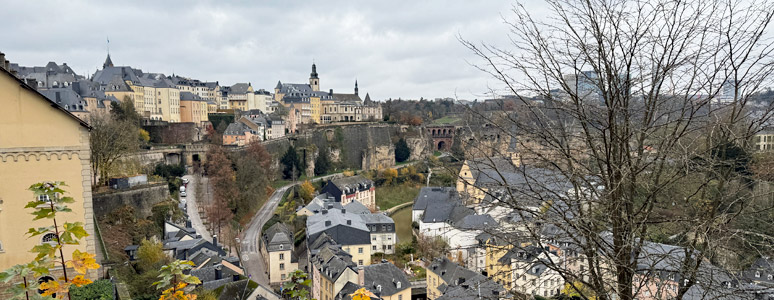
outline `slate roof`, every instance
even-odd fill
[[[454,187],[422,187],[418,195],[415,199],[412,210],[426,210],[429,203],[438,202],[442,202],[461,203],[461,200]]]
[[[349,268],[355,271],[356,265],[352,261],[352,256],[339,248],[331,247],[323,247],[316,255],[312,257],[312,262],[315,268],[319,270],[321,275],[329,279],[330,281],[335,282],[341,274],[342,274]]]
[[[339,247],[336,242],[331,236],[324,232],[321,234],[308,245],[311,254],[314,255],[318,253],[322,248],[327,247]]]
[[[205,101],[204,99],[197,95],[190,92],[189,92],[184,91],[180,92],[180,100],[183,101]]]
[[[315,240],[319,234],[324,232],[331,236],[331,238],[341,245],[355,245],[370,244],[370,233],[368,228],[360,215],[342,211],[341,209],[334,209],[330,210],[324,210],[320,213],[307,217],[307,234],[310,240]]]
[[[77,112],[85,112],[87,109],[87,104],[85,100],[77,93],[73,89],[69,88],[54,88],[50,89],[40,90],[39,92],[51,101],[66,109],[70,111]]]
[[[774,286],[774,260],[768,257],[758,257],[752,264],[749,268],[742,272],[742,276],[747,280],[754,281],[767,286]]]
[[[343,206],[345,207],[342,207],[348,212],[356,214],[371,214],[371,211],[364,205],[361,202],[357,201],[353,201]]]
[[[455,286],[450,287],[439,297],[435,300],[463,300],[476,299],[491,300],[508,299],[509,296],[506,290],[498,283],[492,280],[478,280],[476,281],[468,282]]]
[[[355,283],[351,282],[348,281],[334,298],[336,300],[350,300],[352,299],[351,295],[362,287],[362,286],[359,285]],[[368,296],[373,300],[378,300],[379,298],[374,295],[375,296]]]
[[[133,69],[127,66],[121,66],[117,67],[109,66],[97,71],[93,76],[92,80],[101,84],[107,84],[111,81],[116,77],[124,81],[129,81],[135,84],[140,84],[140,78],[137,74],[142,74],[142,71]]]
[[[487,214],[482,215],[466,215],[456,221],[453,225],[457,228],[465,230],[481,230],[499,225],[491,216]]]
[[[481,274],[478,273],[460,266],[445,257],[437,258],[432,262],[428,268],[428,270],[439,276],[447,286],[455,286],[465,282],[480,281],[484,281],[488,279]]]
[[[246,125],[240,122],[233,122],[235,123],[230,123],[224,132],[223,135],[243,135],[247,131],[251,131],[251,129]]]
[[[334,93],[333,94],[333,98],[335,101],[348,102],[357,102],[361,104],[362,100],[359,96],[359,95],[354,94]]]
[[[335,185],[339,190],[344,191],[348,189],[352,191],[357,190],[362,190],[369,189],[374,186],[374,182],[371,180],[358,175],[346,177],[333,179],[328,183]],[[353,192],[349,192],[348,194]]]
[[[380,296],[391,296],[404,290],[410,287],[410,283],[405,273],[400,269],[391,263],[382,263],[380,264],[375,264],[363,267],[361,271],[364,272],[364,287],[374,293]],[[378,290],[380,286],[382,290]]]
[[[268,251],[270,252],[277,251],[292,250],[293,240],[293,235],[289,228],[285,224],[278,222],[268,228],[264,234],[264,240]]]
[[[251,85],[250,83],[239,83],[232,85],[230,88],[230,93],[237,94],[244,94],[248,93],[248,88],[252,86]]]

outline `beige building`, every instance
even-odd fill
[[[83,239],[81,245],[67,245],[64,258],[69,261],[72,251],[76,249],[92,253],[96,253],[92,205],[89,137],[89,126],[85,122],[45,97],[10,73],[4,59],[0,59],[3,63],[0,67],[0,156],[0,230],[0,271],[15,265],[31,261],[36,257],[29,250],[38,245],[50,242],[57,237],[53,232],[29,239],[25,234],[30,227],[38,228],[52,225],[51,220],[47,219],[32,221],[31,210],[23,208],[27,202],[35,199],[28,187],[33,184],[44,181],[63,181],[69,185],[65,188],[76,203],[69,205],[73,212],[58,214],[57,219],[60,225],[64,222],[82,222],[89,236]]]
[[[311,258],[310,263],[312,267],[312,298],[320,300],[333,300],[346,284],[350,282],[358,282],[358,277],[357,266],[353,263],[352,256],[335,247],[323,247]]]
[[[266,230],[262,238],[262,244],[261,251],[268,270],[270,284],[274,285],[278,285],[286,281],[290,278],[289,274],[298,269],[298,264],[297,259],[294,254],[293,245],[294,245],[293,234],[287,226],[281,223],[276,223]]]
[[[755,134],[753,138],[754,149],[759,152],[769,152],[774,150],[774,129],[770,128],[761,131]]]
[[[203,127],[208,121],[208,105],[206,101],[197,95],[187,92],[182,92],[180,96],[180,118],[181,122],[188,122],[196,124],[197,127]]]
[[[237,83],[232,86],[225,89],[229,105],[229,109],[245,111],[249,110],[249,104],[255,105],[255,92],[253,88],[250,83]]]

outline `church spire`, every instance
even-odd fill
[[[355,81],[354,94],[357,95],[358,95],[358,84],[357,80]]]
[[[114,66],[110,56],[110,54],[108,54],[106,59],[104,63],[103,64],[103,69],[107,67],[112,67]]]
[[[318,79],[318,74],[316,70],[316,65],[314,62],[312,65],[312,72],[310,74],[310,79]]]

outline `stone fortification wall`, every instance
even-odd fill
[[[169,191],[167,183],[154,183],[147,185],[139,186],[135,188],[124,190],[114,190],[93,194],[94,213],[98,219],[126,205],[133,207],[137,218],[146,218],[152,215],[151,209],[154,205],[164,201],[169,197]]]

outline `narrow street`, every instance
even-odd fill
[[[181,197],[181,202],[183,199],[186,201],[187,211],[190,220],[194,229],[206,240],[212,242],[212,236],[206,229],[199,214],[198,207],[199,203],[197,203],[196,195],[196,191],[197,177],[190,175],[186,175],[182,177],[188,180],[189,182],[186,189],[187,197]],[[207,187],[206,181],[204,181],[203,187]],[[202,194],[207,195],[206,189]]]

